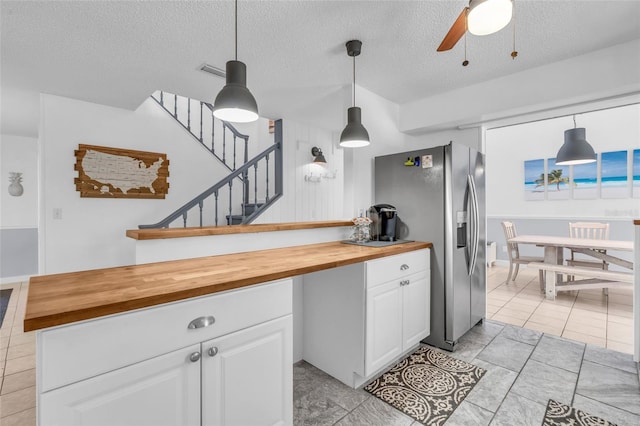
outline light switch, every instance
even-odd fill
[[[56,220],[61,220],[62,218],[62,209],[60,208],[54,208],[53,211],[53,219]]]

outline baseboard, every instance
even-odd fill
[[[495,266],[502,266],[507,267],[509,266],[509,262],[508,260],[504,260],[498,259],[493,262],[494,267]],[[521,266],[523,266],[522,264]]]

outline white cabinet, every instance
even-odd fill
[[[430,250],[424,249],[310,274],[304,276],[303,302],[304,306],[303,329],[303,359],[352,387],[357,388],[419,344],[430,332]]]
[[[38,421],[40,425],[82,426],[89,425],[119,426],[196,425],[292,425],[292,318],[291,279],[274,282],[61,327],[40,331],[37,338]],[[62,371],[69,366],[70,359],[75,361],[78,368]],[[103,341],[107,341],[111,347],[100,352]],[[155,348],[151,356],[149,347]]]
[[[102,426],[125,425],[153,426],[170,425],[200,425],[200,368],[199,361],[193,362],[189,359],[192,353],[199,353],[200,345],[194,345],[170,353],[43,394],[40,400],[39,412],[40,424],[68,426],[91,425]]]
[[[392,281],[367,291],[366,300],[366,330],[365,375],[379,369],[402,354],[403,337],[401,332],[403,319],[402,304],[402,289],[397,281]]]
[[[208,426],[229,425],[247,426],[258,425],[292,425],[292,364],[292,323],[291,316],[279,319],[209,341],[202,344],[202,425]]]
[[[429,309],[430,303],[430,288],[427,277],[427,270],[408,276],[401,274],[395,279],[368,289],[366,299],[366,334],[365,375],[369,376],[395,360],[416,345],[423,339],[429,335],[430,327]]]

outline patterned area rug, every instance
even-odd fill
[[[591,415],[582,411],[550,399],[547,406],[545,415],[542,426],[563,426],[567,425],[578,426],[593,426],[597,425],[608,426],[616,426],[616,424],[607,421],[599,417]]]
[[[469,393],[487,371],[466,362],[456,359],[427,347],[421,347],[364,388],[368,392],[422,423],[430,425],[442,425]]]
[[[3,326],[2,325],[8,305],[9,301],[12,291],[12,289],[2,289],[4,290],[0,290],[0,326]]]

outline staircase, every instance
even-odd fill
[[[218,161],[229,170],[229,174],[159,222],[151,224],[139,225],[139,229],[197,226],[215,226],[245,224],[250,223],[274,203],[282,196],[282,120],[275,120],[274,144],[251,159],[248,159],[249,136],[241,133],[231,124],[214,118],[211,104],[159,91],[151,96],[165,111]]]

